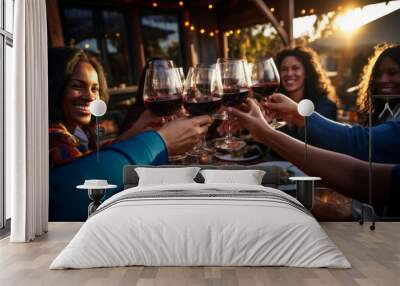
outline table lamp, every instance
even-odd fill
[[[99,128],[98,117],[99,117],[103,116],[106,112],[107,111],[107,107],[106,103],[102,100],[100,99],[96,99],[90,103],[90,112],[95,116],[96,124],[96,146],[97,162],[99,162],[99,139],[100,135],[99,132]]]
[[[296,198],[308,209],[312,209],[313,205],[314,197],[314,182],[322,179],[319,177],[302,176],[304,177],[290,177],[289,179],[296,182]],[[304,117],[305,142],[305,161],[307,161],[307,119],[314,111],[314,105],[312,101],[307,99],[303,99],[305,100],[300,101],[297,108],[299,114]]]

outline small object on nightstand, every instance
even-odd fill
[[[313,177],[306,176],[302,177],[290,177],[289,179],[296,182],[296,199],[298,199],[304,206],[306,209],[311,210],[313,206],[314,200],[314,193],[315,187],[313,182],[318,181],[322,179],[319,177]]]
[[[87,189],[89,198],[93,201],[88,205],[88,217],[100,206],[101,202],[101,200],[104,196],[107,189],[110,189],[118,187],[115,185],[108,184],[107,180],[85,180],[84,184],[82,185],[77,186],[77,189]]]

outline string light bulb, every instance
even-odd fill
[[[309,10],[310,14],[314,14],[315,12],[315,8],[314,10],[313,8]]]
[[[195,29],[195,28],[192,24],[190,27],[191,32],[192,31],[196,30]]]
[[[270,10],[273,14],[275,12],[275,8],[273,6],[271,9],[270,7]]]
[[[303,10],[302,8],[301,13],[303,16],[306,12],[306,10],[304,9]]]
[[[210,3],[208,6],[208,9],[211,9],[209,10],[213,9],[213,4]]]
[[[184,2],[183,1],[179,1],[178,5],[179,3],[179,6],[182,6],[180,7],[184,6]]]
[[[158,3],[156,2],[154,2],[153,1],[152,6],[156,8],[157,6],[158,8]]]
[[[210,32],[209,35],[210,37],[214,37],[215,33],[214,35],[214,32]]]
[[[237,28],[236,33],[238,36],[241,32],[241,30],[239,29],[238,30]]]
[[[204,34],[205,33],[205,29],[203,28],[201,28],[200,31],[201,34]]]
[[[185,21],[184,24],[184,26],[189,27],[190,26],[190,22],[189,21]]]

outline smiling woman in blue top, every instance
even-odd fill
[[[157,130],[148,130],[149,125],[160,122],[157,117],[148,112],[144,112],[133,125],[116,139],[101,146],[100,153],[100,162],[96,161],[93,119],[89,109],[90,102],[98,98],[107,101],[107,87],[103,69],[95,58],[87,54],[83,50],[72,48],[56,48],[49,50],[49,146],[50,182],[50,220],[85,220],[88,202],[87,193],[79,191],[74,188],[86,179],[107,179],[110,183],[122,185],[122,167],[127,164],[168,164],[168,155],[181,154],[191,149],[207,131],[211,121],[210,116],[201,116],[188,119],[181,119],[170,122],[162,126]]]
[[[279,91],[292,99],[293,101],[298,102],[304,99],[308,99],[314,102],[316,111],[325,117],[334,120],[337,118],[337,108],[336,104],[339,104],[339,100],[336,94],[336,91],[321,64],[317,53],[311,48],[301,46],[294,48],[287,48],[279,52],[276,57],[277,67],[280,73],[281,83]],[[288,122],[288,126],[280,130],[300,140],[304,140],[304,130]]]

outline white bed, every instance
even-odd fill
[[[276,266],[350,268],[350,264],[342,253],[330,239],[317,222],[294,198],[276,189],[253,185],[223,184],[204,184],[192,183],[151,186],[140,186],[128,189],[113,196],[102,204],[96,214],[90,217],[68,245],[51,264],[50,269],[107,267],[135,265],[158,266]]]

